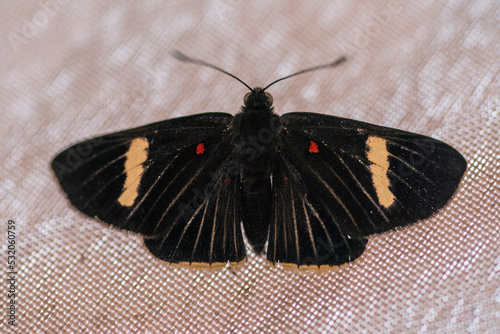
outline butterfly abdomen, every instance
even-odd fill
[[[261,253],[267,238],[269,225],[271,218],[271,174],[273,169],[272,162],[273,153],[275,149],[275,139],[279,126],[279,117],[269,109],[247,109],[235,116],[234,125],[237,157],[240,168],[241,184],[241,203],[244,228],[249,241],[256,252]]]

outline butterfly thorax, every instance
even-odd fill
[[[272,155],[275,150],[275,139],[277,135],[281,130],[281,123],[278,116],[273,112],[272,101],[272,96],[260,88],[254,88],[254,90],[245,96],[241,112],[235,116],[233,123],[234,137],[234,143],[237,149],[237,155],[242,177],[242,181],[251,184],[262,179],[266,179],[270,177],[272,172]]]

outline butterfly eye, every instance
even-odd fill
[[[246,103],[248,98],[252,92],[249,92],[245,94],[243,99],[244,103]]]
[[[264,92],[265,96],[270,100],[271,104],[273,103],[273,98],[271,94],[267,92]]]

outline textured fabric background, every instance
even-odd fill
[[[306,2],[270,1],[91,1],[43,0],[39,1],[4,1],[0,7],[0,158],[0,196],[2,268],[1,332],[36,333],[212,333],[383,332],[500,333],[500,170],[500,1],[421,1],[411,5],[399,0]],[[264,85],[291,72],[348,55],[350,60],[338,68],[307,74],[281,83],[271,88],[277,112],[309,111],[347,117],[433,136],[454,146],[466,157],[469,167],[452,202],[434,217],[405,229],[373,237],[361,259],[325,273],[303,273],[268,267],[265,260],[249,251],[247,264],[238,270],[206,270],[174,267],[154,259],[143,245],[139,236],[114,229],[84,216],[70,206],[49,168],[50,159],[60,150],[81,139],[174,117],[210,111],[237,113],[247,89],[234,80],[213,70],[179,62],[170,55],[174,48],[219,65],[252,85]],[[16,222],[17,327],[8,326],[5,312],[7,305],[7,220]]]

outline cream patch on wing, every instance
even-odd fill
[[[368,148],[367,157],[372,164],[370,165],[370,169],[372,176],[372,180],[379,203],[386,208],[390,207],[395,202],[395,197],[389,187],[390,185],[390,181],[388,177],[389,163],[389,155],[387,148],[386,140],[375,136],[369,136],[366,143]]]
[[[147,160],[148,147],[149,145],[147,139],[143,137],[135,138],[131,143],[129,149],[126,154],[126,160],[124,166],[126,175],[126,179],[123,187],[123,191],[118,200],[119,203],[124,206],[132,206],[138,195],[138,189],[141,178],[144,171],[143,163]]]

